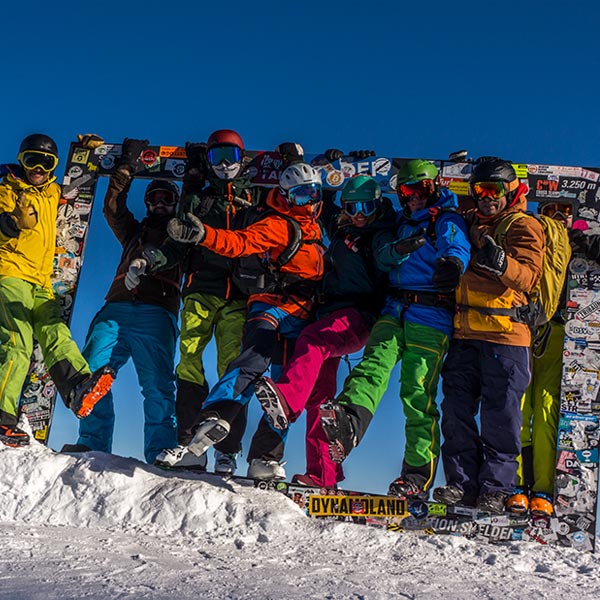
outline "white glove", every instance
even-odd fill
[[[130,264],[124,280],[125,286],[129,291],[135,288],[140,284],[141,276],[145,275],[148,263],[144,258],[138,258],[133,260]]]
[[[170,237],[174,240],[182,243],[197,244],[204,240],[206,234],[204,226],[200,219],[190,212],[188,212],[186,216],[188,221],[182,221],[176,218],[170,220],[167,226],[167,231]]]

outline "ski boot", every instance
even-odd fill
[[[237,453],[225,453],[215,450],[215,462],[214,471],[219,474],[226,475],[233,475],[237,468]]]
[[[349,417],[341,405],[332,402],[328,402],[320,405],[320,419],[322,427],[329,441],[329,453],[333,462],[338,463],[342,463],[357,443],[356,437]]]
[[[159,453],[153,462],[153,465],[163,468],[178,471],[189,471],[202,472],[206,471],[207,459],[206,454],[197,456],[188,451],[186,446],[179,445],[178,447],[166,449]]]
[[[532,496],[530,504],[530,510],[533,516],[544,516],[551,517],[554,513],[552,496],[541,492],[535,492]]]
[[[25,447],[30,445],[30,437],[28,433],[21,429],[16,425],[0,425],[0,442],[6,446],[15,447]]]
[[[286,476],[284,465],[286,463],[280,463],[276,460],[259,458],[256,458],[251,460],[247,474],[248,478],[264,481],[279,480],[285,480]]]
[[[529,509],[530,504],[529,499],[525,491],[521,488],[517,488],[512,495],[509,496],[506,502],[506,510],[514,514],[521,515],[526,514]]]
[[[283,396],[279,391],[276,384],[269,377],[260,377],[255,384],[255,393],[268,420],[272,427],[277,430],[284,430],[288,428],[290,420],[291,414],[289,407]]]
[[[88,416],[92,411],[96,403],[102,399],[107,394],[111,387],[116,375],[113,369],[108,366],[104,366],[88,376],[80,383],[75,386],[71,391],[68,397],[68,405],[77,418],[82,419]]]
[[[476,508],[481,511],[488,512],[492,514],[500,514],[504,512],[508,494],[501,491],[494,491],[481,494],[478,496],[476,504]]]
[[[461,503],[464,497],[464,491],[455,485],[449,484],[434,489],[432,494],[434,501],[440,503],[452,506],[453,505]]]
[[[192,440],[186,448],[192,453],[198,456],[203,454],[212,446],[223,440],[229,434],[230,428],[230,424],[226,421],[215,416],[207,418],[194,428],[194,434]]]
[[[426,501],[428,497],[428,492],[423,489],[410,475],[401,475],[390,484],[388,490],[388,496],[395,496],[406,499],[413,499]]]

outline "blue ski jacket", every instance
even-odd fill
[[[440,197],[433,205],[408,216],[404,211],[397,211],[397,232],[391,237],[383,231],[376,242],[376,255],[379,268],[389,272],[389,290],[382,313],[407,321],[436,328],[450,336],[453,330],[453,312],[446,307],[429,305],[439,292],[433,284],[433,275],[442,258],[454,257],[459,260],[465,270],[470,258],[470,243],[467,225],[458,211],[458,197],[447,188],[440,188]],[[399,254],[394,247],[397,242],[417,234],[423,230],[427,242],[417,250],[409,254]],[[421,297],[411,292],[426,292]],[[421,303],[426,296],[429,303]]]

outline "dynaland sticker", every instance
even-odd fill
[[[372,496],[348,495],[344,496],[313,495],[309,496],[309,514],[313,516],[346,516],[355,517],[359,516],[372,517],[404,517],[409,515],[406,500],[387,496]]]

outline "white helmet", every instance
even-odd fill
[[[322,182],[320,170],[316,169],[307,163],[298,163],[288,166],[282,173],[279,180],[279,185],[282,191],[286,192],[291,188],[299,185],[312,184],[321,184]]]

